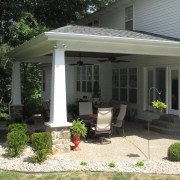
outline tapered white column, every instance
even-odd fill
[[[45,124],[51,127],[62,127],[69,126],[72,124],[67,122],[67,113],[66,94],[66,85],[65,66],[65,54],[64,50],[58,49],[54,49],[52,63],[52,71],[51,90],[51,96],[50,115],[50,121],[47,123]]]
[[[21,105],[21,85],[20,70],[20,62],[13,62],[12,73],[12,105]]]

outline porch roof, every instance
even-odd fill
[[[67,26],[63,27],[47,32],[45,32],[25,43],[16,48],[12,51],[8,53],[8,57],[14,58],[18,60],[30,59],[36,57],[41,56],[52,53],[54,48],[60,48],[66,51],[99,52],[113,53],[136,54],[152,55],[167,56],[180,56],[180,39],[170,38],[143,32],[139,32],[123,30],[119,30],[104,28],[100,28],[72,25]]]

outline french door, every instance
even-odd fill
[[[179,69],[176,67],[170,67],[169,72],[169,87],[170,85],[169,90],[169,114],[179,115]]]

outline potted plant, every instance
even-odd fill
[[[75,151],[79,150],[79,147],[78,146],[80,142],[80,137],[82,137],[80,136],[85,137],[87,133],[87,129],[84,123],[85,122],[81,122],[83,121],[76,119],[78,120],[73,120],[71,130],[71,134],[73,135],[72,140],[75,145],[73,149]]]
[[[158,100],[156,100],[152,102],[152,104],[154,108],[155,113],[157,113],[159,115],[163,115],[164,113],[164,109],[168,108],[167,107],[167,105],[165,103]]]

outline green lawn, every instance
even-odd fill
[[[73,172],[51,173],[37,174],[29,173],[31,174],[23,173],[19,173],[15,172],[5,171],[0,170],[0,180],[22,180],[26,179],[27,180],[33,179],[38,180],[50,180],[48,179],[55,180],[80,180],[84,179],[91,180],[111,180],[109,179],[116,180],[133,180],[137,179],[146,180],[154,179],[163,180],[172,180],[172,179],[176,180],[180,179],[180,176],[170,175],[155,175],[144,174],[124,173],[108,173],[88,172]]]

